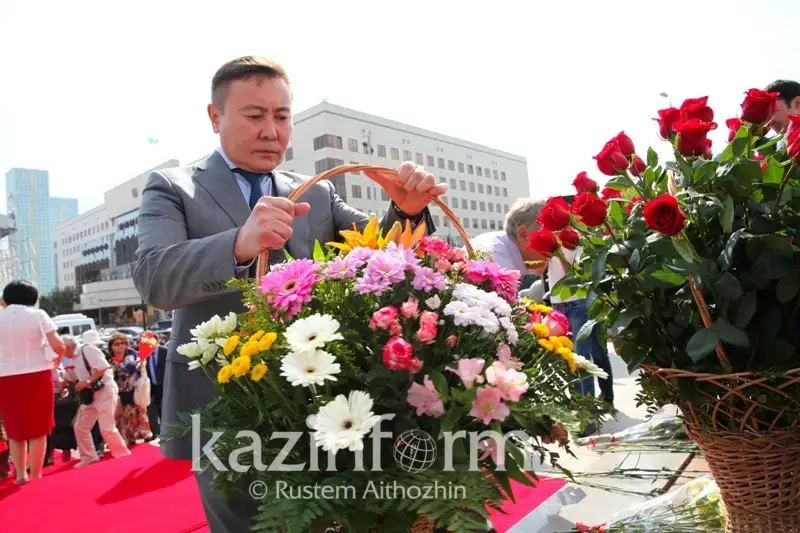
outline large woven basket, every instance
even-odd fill
[[[369,165],[342,165],[323,172],[303,183],[288,196],[289,200],[296,201],[311,187],[319,182],[340,174],[361,172],[366,171],[378,172],[387,176],[397,176],[397,171],[389,168]],[[454,212],[441,200],[437,197],[431,197],[431,202],[439,207],[455,229],[464,242],[466,249],[470,252],[474,251],[463,227]],[[419,516],[410,528],[409,533],[435,533],[435,524],[424,516]],[[257,265],[257,274],[259,278],[266,274],[269,265],[268,250],[259,254]]]

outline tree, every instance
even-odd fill
[[[40,308],[44,310],[51,317],[62,314],[72,313],[75,304],[79,302],[79,293],[75,287],[67,287],[62,289],[56,289],[47,294],[40,297]]]

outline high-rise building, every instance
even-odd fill
[[[54,240],[54,228],[60,223],[77,216],[78,207],[76,199],[50,198],[49,175],[47,170],[20,168],[13,168],[6,173],[6,189],[8,213],[14,219],[17,230],[9,238],[9,245],[20,262],[20,277],[34,283],[43,295],[57,288],[57,279]]]
[[[489,231],[502,230],[506,213],[517,198],[529,196],[530,192],[526,161],[524,157],[324,102],[295,115],[291,143],[281,168],[312,176],[342,164],[366,164],[395,168],[403,161],[413,161],[435,174],[440,182],[449,184],[449,192],[441,198],[457,216],[470,237]],[[350,173],[330,179],[338,194],[348,204],[365,212],[371,212],[382,217],[388,206],[388,196],[374,183],[360,173]],[[461,245],[461,240],[438,206],[432,206],[432,216],[439,235]]]

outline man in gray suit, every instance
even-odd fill
[[[311,257],[315,239],[323,243],[338,239],[339,231],[367,223],[367,216],[345,204],[328,181],[312,186],[298,204],[285,198],[307,177],[273,170],[281,163],[292,132],[291,104],[292,100],[288,77],[280,65],[261,57],[241,57],[222,66],[214,76],[208,113],[214,132],[220,136],[220,149],[196,165],[153,172],[143,192],[139,218],[139,242],[134,282],[144,301],[160,309],[175,309],[163,389],[162,426],[178,423],[178,414],[190,412],[207,404],[213,396],[213,383],[200,370],[188,371],[188,359],[175,351],[178,346],[191,340],[190,329],[216,315],[244,312],[240,294],[225,285],[230,278],[253,276],[257,256],[268,249],[270,264],[285,260],[284,250],[297,259]],[[408,219],[415,225],[424,220],[430,231],[434,231],[427,207],[432,198],[446,192],[445,184],[437,184],[434,176],[409,161],[399,166],[398,175],[371,174],[392,200],[383,227]],[[211,489],[212,473],[198,474],[197,478],[209,526],[213,533],[236,533],[247,531],[258,504],[245,495],[225,501]],[[162,442],[162,450],[168,458],[192,459],[192,443],[189,437]]]

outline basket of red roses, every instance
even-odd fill
[[[552,291],[563,296],[592,292],[598,295],[590,310],[591,320],[579,334],[580,338],[598,323],[608,328],[617,351],[632,371],[642,367],[640,400],[655,409],[668,404],[679,405],[689,435],[698,443],[718,483],[727,512],[729,532],[800,532],[800,320],[800,250],[794,241],[800,227],[800,116],[788,116],[790,125],[785,135],[766,136],[779,94],[750,89],[741,106],[741,116],[727,120],[729,143],[714,157],[708,133],[717,127],[707,97],[686,100],[681,106],[658,111],[659,135],[671,146],[673,157],[662,163],[653,148],[640,158],[631,139],[621,131],[595,158],[599,171],[610,178],[603,190],[583,172],[574,182],[578,192],[572,205],[553,198],[541,215],[542,230],[531,235],[531,246],[546,255],[560,255],[562,248],[583,250],[573,269]]]

